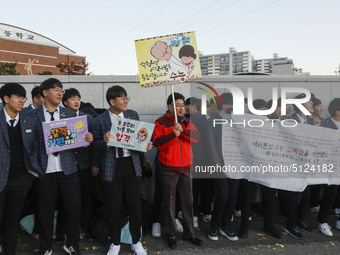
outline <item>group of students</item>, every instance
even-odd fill
[[[39,235],[41,255],[52,255],[53,222],[56,206],[61,209],[65,235],[64,252],[73,255],[80,254],[79,245],[80,230],[85,240],[91,240],[90,226],[91,222],[91,188],[94,176],[100,176],[108,212],[107,224],[111,243],[107,255],[119,255],[123,210],[128,215],[130,232],[132,237],[131,249],[138,255],[147,254],[141,243],[141,178],[142,174],[141,153],[136,151],[108,146],[111,127],[115,118],[125,118],[139,120],[138,112],[126,108],[130,99],[123,87],[116,85],[109,88],[106,93],[106,98],[109,108],[95,118],[79,110],[81,106],[80,93],[75,89],[63,90],[63,84],[55,78],[49,78],[32,90],[32,105],[25,108],[26,94],[24,87],[16,83],[7,83],[0,88],[0,96],[4,106],[0,113],[0,243],[5,255],[15,254],[17,233],[22,210],[28,194],[33,187],[36,204],[36,218],[35,231]],[[302,230],[308,232],[313,231],[304,221],[311,203],[314,211],[318,210],[319,230],[328,237],[332,235],[328,222],[333,207],[340,198],[337,185],[325,185],[309,186],[302,192],[296,192],[277,190],[248,181],[225,178],[203,179],[192,178],[193,165],[216,164],[225,165],[222,154],[221,128],[212,128],[213,119],[230,119],[232,115],[233,100],[232,93],[221,94],[222,105],[215,104],[212,99],[205,115],[201,115],[199,100],[192,98],[185,100],[184,96],[176,92],[167,98],[167,113],[155,121],[155,127],[152,140],[148,145],[148,151],[155,147],[158,151],[155,162],[155,188],[153,208],[154,216],[151,234],[155,237],[161,237],[161,222],[164,222],[168,246],[172,249],[177,248],[177,234],[182,232],[184,239],[199,247],[203,242],[194,235],[194,228],[198,228],[198,218],[201,211],[204,215],[202,220],[210,224],[209,239],[216,242],[221,234],[232,241],[237,241],[239,237],[246,238],[249,230],[253,197],[260,185],[262,192],[262,211],[264,219],[264,231],[276,238],[281,238],[281,233],[275,225],[275,204],[278,196],[281,210],[287,217],[286,232],[296,238],[303,239]],[[67,150],[51,154],[46,154],[42,122],[78,117],[86,114],[89,132],[84,136],[91,146]],[[322,120],[320,108],[321,101],[313,97],[311,101],[302,105],[314,115],[306,116],[294,105],[295,113],[286,118],[294,119],[299,123],[318,125],[334,129],[340,129],[340,98],[334,98],[328,108],[331,117]],[[235,210],[241,217],[241,225],[238,234],[234,233],[231,224]],[[269,109],[273,103],[258,99],[253,102],[254,108],[260,110]],[[279,98],[277,110],[267,118],[282,119]],[[340,229],[340,220],[335,227]],[[303,98],[305,94],[296,97]]]
[[[17,235],[20,218],[27,196],[33,186],[36,203],[35,220],[35,230],[40,242],[39,254],[46,255],[52,255],[54,216],[56,207],[61,208],[65,238],[63,249],[67,254],[74,255],[80,254],[79,245],[80,229],[85,239],[90,239],[89,226],[91,218],[91,184],[93,176],[100,175],[102,180],[102,187],[108,210],[109,235],[112,243],[107,254],[111,255],[118,254],[120,249],[121,223],[121,212],[124,206],[127,210],[129,218],[129,225],[132,241],[131,249],[138,255],[145,255],[146,252],[141,243],[141,213],[140,209],[141,197],[141,171],[140,152],[108,146],[113,118],[126,118],[139,120],[137,112],[127,109],[129,98],[125,89],[118,85],[110,87],[105,95],[110,108],[94,119],[91,115],[78,111],[81,105],[79,92],[75,89],[70,89],[63,91],[63,84],[55,78],[51,78],[42,82],[40,86],[32,90],[32,105],[24,108],[26,100],[26,89],[18,83],[7,83],[1,87],[0,94],[4,107],[0,112],[0,242],[0,246],[4,255],[14,255],[16,251]],[[88,128],[89,132],[85,135],[85,139],[91,146],[57,152],[51,154],[46,154],[42,123],[80,116],[87,115]],[[152,150],[152,143],[148,143],[148,150]],[[66,108],[60,106],[61,102]]]
[[[197,219],[201,211],[203,215],[203,221],[210,224],[210,231],[207,237],[213,241],[218,240],[219,234],[234,242],[241,238],[247,238],[251,217],[251,211],[252,205],[255,201],[255,196],[260,188],[262,197],[260,198],[262,206],[261,210],[264,221],[263,231],[276,238],[281,238],[281,232],[275,223],[275,216],[277,200],[280,206],[280,212],[288,218],[284,231],[294,238],[301,239],[305,238],[302,232],[309,232],[313,230],[304,221],[309,210],[318,214],[318,228],[322,234],[329,236],[333,235],[328,222],[333,208],[339,218],[339,206],[340,192],[338,192],[338,185],[308,185],[303,192],[296,192],[273,189],[244,179],[238,180],[216,176],[216,178],[202,179],[193,179],[193,194],[194,222],[198,228]],[[230,120],[232,116],[233,98],[231,93],[225,93],[220,96],[223,105],[216,104],[211,100],[205,116],[200,113],[200,100],[196,98],[190,98],[186,100],[187,116],[200,132],[200,141],[196,144],[192,144],[193,152],[193,166],[216,165],[225,165],[233,162],[224,162],[222,154],[222,134],[221,125],[212,128],[214,119],[225,119]],[[311,114],[306,116],[296,105],[286,107],[286,116],[281,115],[281,98],[277,102],[277,109],[267,118],[276,120],[293,119],[298,123],[321,126],[327,128],[340,129],[340,98],[334,98],[328,106],[329,118],[325,119],[321,118],[322,110],[322,102],[313,95],[310,101],[302,104]],[[251,102],[256,110],[266,110],[272,107],[273,102],[258,99]],[[241,224],[237,234],[233,231],[231,223],[234,216],[241,217]],[[159,223],[155,221],[153,228],[153,236],[159,236],[157,228]],[[247,98],[244,100],[245,112],[249,114]],[[183,228],[177,219],[177,230],[181,232]],[[340,219],[337,217],[336,228],[340,230]],[[295,97],[296,100],[307,96],[302,94]],[[291,113],[292,108],[295,113]]]

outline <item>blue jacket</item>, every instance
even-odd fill
[[[93,147],[93,166],[101,167],[101,175],[104,181],[114,181],[116,162],[116,147],[108,147],[103,138],[105,133],[111,130],[112,125],[109,113],[109,110],[107,110],[96,118],[95,118],[93,126],[93,134],[94,138]],[[140,153],[136,151],[130,150],[135,170],[136,176],[142,176],[142,170],[140,160]],[[136,111],[131,110],[127,110],[124,114],[124,118],[130,119],[139,120],[139,117]]]
[[[38,144],[38,156],[36,160],[36,164],[40,166],[39,173],[41,176],[45,175],[47,169],[48,155],[46,154],[44,138],[42,124],[42,122],[45,122],[45,119],[43,111],[43,105],[29,112],[28,113],[36,124],[36,133]],[[77,172],[77,167],[75,153],[75,149],[72,149],[59,152],[62,169],[65,175],[69,175]],[[60,119],[76,117],[76,114],[72,111],[63,107],[60,107]]]
[[[37,170],[33,167],[32,162],[36,157],[37,149],[36,147],[37,145],[35,137],[35,127],[34,123],[30,117],[24,114],[19,113],[19,122],[22,136],[24,153],[24,160],[26,168],[32,173],[32,172],[36,173]],[[0,192],[3,191],[7,183],[9,173],[10,165],[10,144],[8,131],[5,114],[3,110],[0,110]]]
[[[333,129],[338,129],[337,127],[331,119],[331,117],[330,117],[326,119],[325,119],[321,122],[320,126]]]

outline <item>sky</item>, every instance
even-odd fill
[[[162,0],[127,0],[123,1],[105,0],[94,0],[22,1],[8,1],[0,0],[1,11],[0,22],[20,27],[41,34],[58,42],[75,51],[77,55],[85,56],[89,65],[89,73],[96,75],[136,75],[138,70],[134,40],[183,32],[196,31],[197,49],[205,54],[215,54],[229,52],[229,47],[235,47],[237,51],[249,51],[257,59],[272,58],[273,53],[278,53],[279,57],[287,57],[293,59],[295,66],[314,75],[334,75],[340,64],[340,35],[339,31],[340,23],[340,0],[334,0],[225,0]]]

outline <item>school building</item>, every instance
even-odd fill
[[[22,75],[36,75],[45,71],[52,72],[53,75],[57,75],[70,74],[72,69],[73,74],[82,74],[85,70],[86,57],[82,56],[78,56],[74,51],[59,43],[47,37],[26,29],[6,24],[0,23],[0,62],[5,63],[17,63],[16,70]]]

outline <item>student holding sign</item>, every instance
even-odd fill
[[[44,104],[34,110],[29,112],[37,126],[38,154],[37,162],[40,168],[38,173],[42,177],[37,181],[38,197],[38,218],[41,229],[40,233],[40,254],[47,255],[52,254],[53,222],[55,208],[58,197],[61,196],[63,202],[62,206],[66,220],[66,232],[67,240],[63,248],[66,253],[72,255],[76,255],[80,254],[78,245],[79,239],[79,227],[81,200],[80,187],[75,152],[73,149],[56,152],[52,154],[46,154],[45,144],[42,123],[46,121],[55,121],[68,118],[76,117],[76,114],[72,111],[63,107],[59,106],[63,98],[62,84],[58,79],[51,78],[44,81],[40,86],[40,90],[41,94],[44,98]],[[85,141],[92,142],[93,138],[91,133],[85,135]]]
[[[34,155],[35,151],[35,144],[34,123],[27,115],[20,113],[26,100],[26,92],[23,86],[16,83],[8,83],[1,87],[0,92],[1,99],[5,106],[0,112],[0,232],[3,240],[0,240],[0,253],[2,249],[1,246],[3,243],[3,250],[5,255],[14,255],[16,250],[18,227],[22,210],[24,206],[25,200],[31,188],[33,179],[29,172],[34,173],[34,167],[32,166],[30,157]]]
[[[129,98],[126,91],[123,87],[117,85],[109,88],[106,94],[106,98],[110,108],[94,120],[93,132],[94,136],[93,171],[98,172],[100,168],[103,181],[103,187],[106,197],[109,210],[109,233],[112,243],[107,255],[118,255],[120,250],[121,224],[121,211],[124,204],[126,204],[129,221],[129,225],[132,241],[131,249],[138,255],[147,255],[140,241],[141,235],[141,183],[142,169],[140,159],[140,152],[108,145],[110,138],[110,131],[113,124],[117,118],[123,118],[139,120],[137,112],[127,109]],[[151,150],[153,144],[149,143],[148,150]]]

